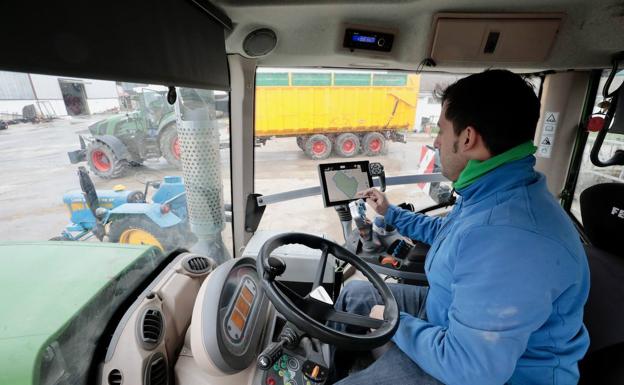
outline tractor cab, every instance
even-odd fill
[[[451,180],[444,176],[435,142],[440,129],[441,93],[454,82],[487,69],[507,69],[521,75],[541,105],[535,135],[535,170],[547,177],[547,191],[569,217],[584,245],[592,281],[583,319],[591,340],[589,350],[570,375],[582,384],[621,384],[624,331],[618,300],[624,296],[622,256],[617,243],[623,216],[624,90],[622,5],[614,0],[511,3],[491,0],[459,0],[450,8],[421,1],[371,2],[364,0],[316,1],[140,0],[131,4],[77,3],[67,7],[54,3],[2,3],[2,15],[29,15],[27,29],[23,19],[9,18],[2,22],[17,35],[6,39],[0,70],[0,122],[9,122],[0,134],[4,181],[0,192],[0,278],[0,384],[197,385],[330,385],[338,372],[354,373],[384,353],[401,322],[398,304],[387,283],[428,287],[427,263],[431,245],[401,234],[355,194],[375,186],[400,208],[434,217],[447,217],[458,199]],[[353,314],[335,307],[342,290],[350,281],[369,281],[385,307],[382,317]],[[90,114],[74,117],[64,104],[61,86],[73,82]],[[335,359],[335,349],[351,352],[356,362]],[[366,333],[341,332],[336,323],[363,329]],[[498,94],[482,96],[484,104],[496,105]],[[23,110],[35,111],[39,119],[24,120]],[[151,30],[149,39],[130,30]],[[486,370],[476,365],[466,372]]]

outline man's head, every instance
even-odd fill
[[[440,131],[434,143],[435,147],[439,149],[443,175],[453,181],[457,179],[469,160],[486,160],[534,138],[536,126],[539,117],[540,103],[533,90],[532,86],[520,76],[505,70],[488,70],[459,80],[447,88],[442,95],[442,110],[438,124]]]

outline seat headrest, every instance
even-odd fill
[[[583,191],[580,196],[581,215],[585,231],[591,242],[595,247],[609,252],[618,256],[624,257],[624,248],[620,238],[624,233],[624,183],[605,183],[592,186]]]

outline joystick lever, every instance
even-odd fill
[[[257,367],[262,370],[269,370],[281,355],[282,356],[284,346],[293,346],[297,344],[299,340],[299,337],[295,331],[286,325],[282,331],[277,342],[273,342],[261,352],[257,359]]]

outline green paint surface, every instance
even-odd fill
[[[42,356],[48,345],[60,335],[85,307],[94,305],[99,293],[113,285],[129,269],[133,268],[137,261],[150,260],[154,263],[154,250],[148,247],[86,242],[0,242],[0,305],[0,384],[21,385],[38,384]],[[101,303],[103,308],[109,303]]]

